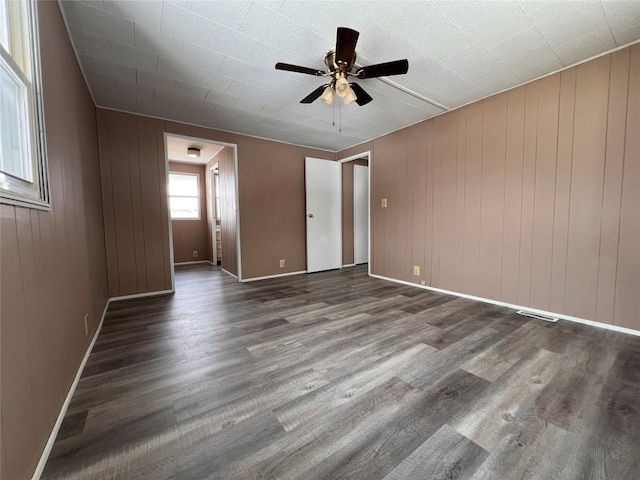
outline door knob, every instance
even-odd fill
[[[308,216],[306,217],[313,218],[314,218],[314,215],[310,213],[306,215]]]

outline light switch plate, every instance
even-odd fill
[[[419,276],[420,274],[420,266],[414,266],[413,269],[413,275],[415,276]]]
[[[383,208],[387,208],[387,199],[385,198],[383,198],[381,202],[381,207]]]

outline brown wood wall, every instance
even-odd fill
[[[31,478],[85,353],[97,327],[108,298],[95,108],[77,64],[57,2],[38,2],[49,173],[52,208],[48,211],[0,205],[0,378],[1,437],[0,479],[19,480]],[[84,315],[89,313],[89,333],[85,336]]]
[[[113,297],[171,289],[171,281],[166,170],[164,156],[163,121],[101,109],[97,109],[105,235],[110,297]]]
[[[640,45],[635,45],[339,153],[338,158],[372,150],[372,273],[454,291],[640,330]],[[421,266],[421,277],[412,276],[412,265]],[[388,209],[381,208],[381,198],[388,198]]]
[[[335,153],[302,147],[194,126],[98,108],[98,127],[104,203],[105,233],[110,295],[119,296],[171,289],[165,160],[164,155],[164,132],[238,145],[240,214],[243,279],[306,269],[305,245],[306,239],[304,202],[304,157],[310,156],[335,160]],[[279,258],[286,258],[286,268],[279,269]]]
[[[207,230],[207,207],[205,175],[205,165],[192,164],[175,162],[169,162],[169,168],[170,172],[176,172],[197,174],[199,177],[200,201],[200,220],[172,220],[174,263],[189,262],[207,260],[210,248],[208,245]],[[191,253],[195,250],[198,251],[198,257],[194,258]]]
[[[358,159],[342,164],[342,265],[349,265],[354,263],[354,192],[353,177],[354,165],[368,166],[368,159]]]
[[[331,160],[336,160],[335,153],[291,145],[246,136],[238,146],[239,164],[242,273],[243,278],[251,278],[306,270],[306,226],[304,160],[306,156]],[[279,268],[279,259],[285,259],[285,268]]]

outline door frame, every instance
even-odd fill
[[[337,161],[340,163],[345,163],[362,158],[367,158],[369,170],[368,171],[368,243],[368,275],[371,275],[371,262],[372,248],[371,225],[371,200],[373,156],[371,150],[367,150],[360,153],[349,156]]]
[[[210,168],[210,181],[211,201],[209,206],[207,207],[211,208],[212,216],[212,236],[211,240],[212,244],[212,263],[217,266],[217,234],[216,236],[217,228],[216,219],[215,215],[216,209],[216,191],[213,171],[218,168],[218,162]]]
[[[209,138],[196,137],[165,131],[163,134],[163,140],[165,167],[165,184],[168,188],[169,176],[169,168],[168,147],[167,142],[169,136],[194,141],[220,145],[232,148],[234,157],[235,189],[236,220],[237,276],[227,272],[231,275],[237,277],[238,282],[242,282],[241,243],[240,220],[239,187],[239,172],[238,163],[237,144],[217,140]],[[174,262],[173,239],[172,220],[169,205],[169,193],[167,188],[165,197],[162,201],[165,203],[167,211],[168,231],[168,238],[170,258],[171,291],[175,293],[175,267]]]
[[[356,171],[360,171],[360,169],[366,169],[366,180],[365,180],[367,191],[366,203],[367,225],[363,234],[367,234],[367,243],[366,241],[367,254],[366,258],[368,264],[369,258],[369,212],[370,208],[369,201],[370,200],[369,193],[369,166],[353,165],[353,173],[354,183],[353,192],[354,196],[353,200],[354,204],[353,221],[353,243],[354,247],[353,257],[355,266],[365,262],[358,263],[356,253],[356,190],[355,185]]]

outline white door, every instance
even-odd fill
[[[369,247],[369,172],[367,166],[354,165],[354,242],[354,263],[359,264],[368,263]]]
[[[342,196],[341,173],[342,166],[338,162],[307,157],[305,163],[307,246],[307,272],[313,272],[341,268],[342,264],[341,200]]]

